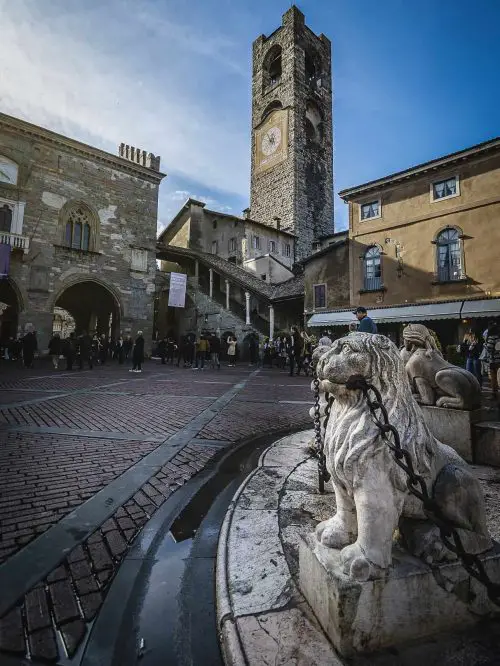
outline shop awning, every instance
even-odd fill
[[[419,305],[412,305],[388,308],[376,308],[367,310],[369,315],[376,323],[385,323],[398,322],[405,323],[419,321],[427,321],[439,319],[460,319],[461,315],[462,301],[454,302],[431,303]],[[355,321],[355,317],[351,310],[338,312],[318,313],[314,314],[308,321],[308,327],[337,326],[347,326],[351,321]]]
[[[490,317],[500,317],[500,299],[490,299],[478,300],[464,301],[461,313],[461,317],[465,319],[467,318]]]

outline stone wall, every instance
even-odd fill
[[[84,282],[94,300],[97,312],[102,297],[111,298],[116,310],[115,332],[143,329],[148,346],[152,335],[156,263],[155,254],[158,190],[163,175],[153,169],[120,158],[19,120],[0,114],[0,155],[4,155],[19,164],[19,179],[16,185],[0,184],[0,205],[3,198],[26,202],[22,234],[30,240],[28,253],[12,252],[10,282],[19,297],[19,325],[22,330],[28,322],[37,330],[40,350],[45,350],[52,331],[53,308],[66,289]],[[90,225],[89,250],[66,247],[66,225],[72,211],[79,208],[84,211]],[[73,306],[75,319],[82,318],[81,303],[75,302]],[[89,326],[93,323],[81,320],[80,326]]]
[[[331,43],[324,35],[317,36],[305,25],[304,16],[295,6],[284,14],[282,26],[269,37],[261,36],[253,44],[252,115],[251,210],[252,218],[272,226],[274,216],[281,218],[281,224],[298,235],[296,256],[298,260],[311,253],[314,239],[333,232],[333,147],[331,69]],[[255,134],[271,105],[288,110],[288,156],[283,162],[265,171],[257,172],[255,156]],[[282,75],[275,85],[266,86],[265,66],[267,53],[278,44],[282,49]],[[317,115],[316,132],[311,132],[307,118]],[[314,62],[314,75],[306,65],[306,59]]]
[[[317,258],[311,257],[304,265],[304,280],[305,286],[304,309],[307,315],[337,308],[348,307],[350,298],[349,281],[349,243],[345,242],[335,243],[331,247],[319,252]],[[324,308],[315,309],[314,296],[314,285],[326,284],[326,303]]]

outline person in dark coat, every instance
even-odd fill
[[[303,344],[302,336],[296,327],[292,327],[290,336],[288,336],[287,343],[287,354],[289,359],[290,369],[289,375],[293,377],[295,366],[297,366],[297,375],[300,375],[301,365],[301,356]]]
[[[142,364],[144,360],[144,350],[145,342],[143,336],[142,331],[138,331],[137,337],[134,343],[132,354],[133,368],[129,371],[136,372],[142,372]]]
[[[79,337],[79,349],[80,353],[79,362],[79,367],[82,371],[84,363],[88,364],[89,369],[93,369],[92,348],[92,340],[85,330]]]
[[[73,363],[76,355],[77,349],[77,340],[74,332],[71,332],[69,338],[66,339],[65,348],[64,352],[66,359],[66,369],[70,372],[73,368]]]
[[[37,349],[37,342],[36,335],[34,331],[29,331],[22,337],[22,346],[23,358],[24,364],[26,368],[32,368],[35,352]]]
[[[59,358],[62,353],[62,341],[60,337],[59,333],[55,333],[49,342],[48,349],[49,349],[49,353],[51,357],[54,369],[57,370],[58,368]]]
[[[172,366],[174,361],[174,356],[176,348],[176,344],[174,339],[171,335],[167,338],[166,345],[166,363],[170,362]]]
[[[127,335],[125,339],[123,344],[123,348],[125,359],[126,360],[128,361],[130,355],[132,350],[133,344],[132,339],[130,335]]]
[[[105,335],[103,333],[100,337],[99,342],[99,360],[101,365],[105,365],[108,354],[108,343]]]
[[[160,356],[161,360],[161,364],[166,364],[167,348],[167,341],[164,336],[158,344],[158,355]]]

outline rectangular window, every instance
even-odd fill
[[[274,240],[270,240],[269,243],[269,252],[271,253],[275,253],[276,251],[276,244]]]
[[[236,238],[231,238],[229,242],[229,251],[231,252],[235,252],[237,249],[237,242]]]
[[[212,254],[217,254],[218,252],[218,244],[217,240],[213,240],[215,241],[212,241]]]
[[[453,197],[459,195],[458,177],[454,175],[454,177],[432,183],[431,188],[431,196],[433,201]]]
[[[360,206],[360,216],[362,220],[381,217],[381,212],[380,200],[377,200],[365,203]]]
[[[266,274],[261,274],[261,278],[264,282],[266,280],[267,276]]]
[[[289,244],[284,244],[284,256],[289,258],[291,255],[291,245]]]
[[[326,307],[326,284],[320,284],[318,285],[314,285],[313,290],[314,288],[314,309],[322,308]]]
[[[253,248],[257,250],[260,250],[260,237],[258,236],[253,236]]]

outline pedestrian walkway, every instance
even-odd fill
[[[47,365],[34,370],[0,367],[0,590],[0,651],[37,660],[57,660],[74,654],[101,605],[109,585],[129,547],[146,522],[173,493],[231,444],[259,435],[296,429],[309,423],[310,379],[288,376],[282,372],[241,367],[197,373],[149,362],[141,375],[130,375],[127,368],[115,366],[96,367],[93,371],[55,372]]]

